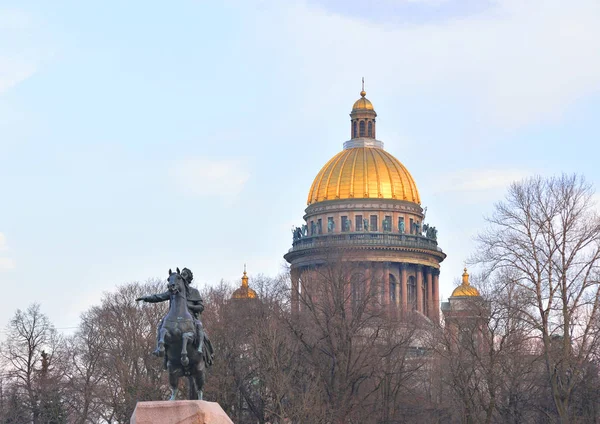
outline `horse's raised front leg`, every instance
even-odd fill
[[[181,362],[184,367],[185,366],[189,365],[189,359],[187,353],[187,344],[194,339],[194,333],[192,332],[187,332],[182,334],[182,341]]]
[[[158,356],[162,358],[165,354],[165,337],[168,333],[169,334],[167,329],[163,328],[162,327],[159,333],[158,350]]]

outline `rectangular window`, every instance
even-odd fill
[[[388,232],[391,231],[392,227],[392,217],[390,216],[385,216],[382,224],[383,226],[383,230],[384,232]]]
[[[327,232],[330,233],[334,231],[334,218],[332,217],[328,217]]]
[[[363,231],[363,216],[361,215],[356,215],[355,218],[355,231]]]
[[[323,222],[320,217],[318,220],[317,218],[317,234],[323,234]]]
[[[414,232],[414,222],[412,218],[411,217],[409,222],[410,224],[410,234],[413,234]]]
[[[310,228],[311,236],[315,235],[316,233],[316,227],[314,221],[310,221]]]
[[[376,215],[371,215],[370,218],[370,231],[378,231],[378,216]]]
[[[341,219],[342,232],[346,232],[350,231],[350,221],[347,216],[342,216]]]

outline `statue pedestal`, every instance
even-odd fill
[[[185,400],[183,401],[160,401],[138,402],[130,420],[130,424],[234,424],[223,410],[218,403],[195,400]]]

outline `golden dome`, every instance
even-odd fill
[[[462,276],[462,284],[453,290],[451,297],[462,297],[466,296],[473,297],[480,296],[478,290],[470,285],[469,280],[469,275],[467,272],[467,268],[464,268],[464,272]]]
[[[248,283],[249,278],[247,276],[246,270],[244,265],[244,270],[242,280],[242,284],[239,288],[234,291],[232,295],[232,299],[253,299],[257,298],[257,294],[253,289],[249,288]]]
[[[309,193],[307,203],[310,204],[326,200],[361,198],[379,198],[404,200],[420,204],[420,199],[416,184],[408,170],[394,157],[382,149],[371,147],[356,147],[343,150],[326,163],[315,178]]]
[[[371,102],[367,99],[366,98],[366,93],[364,89],[364,76],[362,79],[362,89],[360,93],[361,97],[361,98],[356,101],[353,106],[352,111],[353,112],[364,110],[370,111],[374,111],[374,108]]]
[[[373,104],[363,96],[367,94],[363,91],[362,90],[361,95],[362,97],[355,102],[352,108],[353,113],[355,111],[366,110],[373,111],[374,109]]]

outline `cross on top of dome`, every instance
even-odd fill
[[[366,92],[364,88],[364,76],[362,79],[362,89],[360,93],[361,98],[356,101],[353,106],[352,112],[368,111],[376,116],[373,105],[366,97]]]

